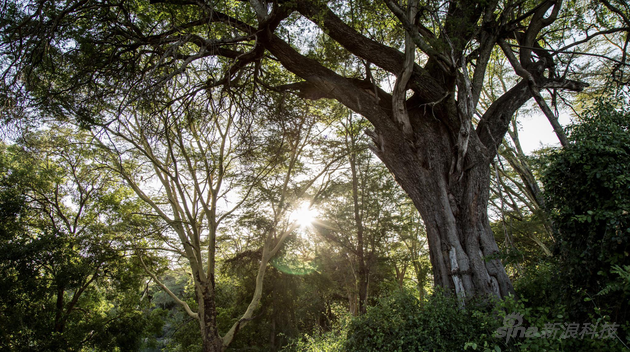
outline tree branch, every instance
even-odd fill
[[[317,6],[304,1],[299,3],[298,8],[300,13],[322,28],[332,38],[353,54],[393,74],[398,74],[404,69],[405,54],[391,47],[379,43],[364,36],[349,26],[338,17],[327,7],[315,7]],[[422,68],[416,63],[413,68],[413,74],[410,80],[410,87],[423,101],[435,101],[444,95],[444,87],[441,85]]]
[[[448,56],[441,53],[435,49],[420,36],[418,31],[413,23],[417,9],[413,10],[413,17],[409,17],[393,0],[386,0],[385,3],[395,16],[400,20],[407,35],[409,35],[414,44],[430,57],[435,60],[444,72],[450,72],[454,64],[449,58]],[[409,6],[413,8],[417,6]]]
[[[393,114],[396,121],[401,125],[403,134],[407,139],[412,140],[413,136],[413,132],[406,106],[406,98],[407,84],[411,76],[415,62],[415,53],[417,41],[413,40],[414,33],[418,37],[418,33],[413,29],[406,29],[405,38],[405,59],[403,69],[397,76],[392,96]],[[408,3],[409,10],[405,18],[404,14],[400,16],[401,20],[414,21],[417,10],[417,0],[413,0]],[[388,6],[398,6],[390,0],[387,0]]]
[[[516,73],[527,81],[530,92],[549,121],[553,128],[562,146],[568,145],[568,140],[564,131],[558,120],[557,116],[553,113],[540,93],[540,89],[533,75],[527,70],[523,68],[516,58],[511,49],[503,39],[499,39],[499,44],[512,66]]]
[[[155,274],[148,269],[143,260],[141,254],[137,254],[144,269],[161,288],[177,303],[182,306],[188,315],[194,319],[199,320],[199,313],[193,312],[188,304],[180,299],[166,286],[159,280]]]

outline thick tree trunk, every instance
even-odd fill
[[[454,174],[452,166],[457,153],[450,133],[445,125],[436,119],[428,124],[424,118],[422,126],[416,126],[416,135],[420,134],[423,138],[416,138],[416,143],[400,138],[390,138],[386,135],[381,135],[381,142],[377,147],[376,153],[395,176],[397,181],[411,198],[423,218],[426,227],[435,284],[453,290],[461,298],[477,295],[492,295],[503,297],[513,292],[513,287],[500,260],[496,258],[499,250],[490,228],[487,213],[490,172],[488,155],[492,155],[472,132],[462,174]]]

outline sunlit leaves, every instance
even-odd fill
[[[133,249],[134,236],[151,227],[150,222],[136,218],[141,208],[132,200],[120,181],[99,167],[97,156],[84,139],[70,136],[77,131],[60,128],[55,132],[25,134],[18,144],[2,147],[0,206],[3,214],[0,241],[0,268],[2,280],[1,329],[14,336],[2,346],[15,350],[35,345],[45,349],[77,350],[82,346],[107,349],[117,346],[129,348],[139,345],[140,341],[135,335],[142,334],[144,316],[137,309],[141,303],[137,294],[143,275],[137,263],[129,257]],[[127,332],[116,328],[118,322],[128,323]],[[21,200],[17,205],[11,200]]]

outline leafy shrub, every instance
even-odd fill
[[[626,322],[629,310],[627,291],[610,289],[597,296],[619,277],[613,271],[615,266],[621,267],[630,264],[630,112],[616,109],[606,103],[600,103],[592,110],[586,113],[581,122],[569,128],[569,145],[546,156],[548,164],[543,174],[546,202],[556,229],[556,242],[555,254],[562,281],[561,286],[565,303],[569,305],[572,317],[584,318],[593,313],[595,305],[610,313],[615,313],[617,322]],[[583,305],[584,299],[592,299],[596,304]]]
[[[348,324],[350,320],[350,316],[348,312],[344,315],[341,315],[332,327],[331,331],[319,331],[313,334],[305,334],[299,338],[293,340],[282,350],[285,352],[343,352],[347,333]]]
[[[461,307],[457,299],[441,292],[434,293],[427,301],[420,302],[412,294],[402,292],[381,300],[376,306],[370,308],[364,316],[342,319],[343,323],[336,325],[332,331],[311,335],[306,335],[290,344],[284,351],[288,352],[393,351],[476,351],[491,352],[514,351],[595,351],[608,352],[625,351],[629,342],[618,336],[627,336],[628,326],[617,326],[619,334],[611,338],[589,337],[569,337],[562,334],[570,320],[566,307],[552,300],[546,305],[533,306],[525,299],[518,300],[512,297],[496,302],[468,302],[466,307]],[[497,334],[499,328],[509,327],[515,316],[519,318],[517,327],[531,328],[532,336],[516,334],[506,338],[513,330],[503,329],[504,335]],[[574,323],[591,323],[601,327],[612,322],[609,316],[593,316],[588,320]],[[558,330],[553,336],[543,336],[543,332],[554,327]]]
[[[345,347],[345,351],[449,351],[462,350],[466,343],[475,343],[482,345],[492,334],[498,326],[498,319],[494,317],[487,302],[469,302],[463,309],[455,297],[438,292],[429,297],[428,301],[422,303],[409,293],[403,292],[382,300],[377,306],[373,307],[364,315],[353,320],[349,325]]]
[[[558,250],[561,257],[569,262],[572,273],[584,278],[585,284],[593,284],[603,264],[614,264],[628,263],[628,255],[630,236],[630,113],[619,112],[606,105],[599,105],[597,109],[586,115],[583,122],[570,128],[570,145],[548,156],[549,164],[543,175],[546,197],[558,230],[557,234],[559,242]],[[598,275],[608,275],[607,271]]]
[[[537,337],[511,339],[508,344],[503,346],[504,350],[525,351],[628,351],[628,325],[607,314],[605,310],[598,306],[584,289],[578,288],[573,288],[563,275],[563,265],[552,258],[547,261],[528,267],[524,274],[515,283],[515,288],[519,301],[512,298],[502,301],[499,305],[500,316],[504,318],[510,314],[518,314],[523,318],[522,326],[531,327],[536,327],[539,332],[554,327],[559,329],[556,336]],[[616,335],[611,338],[601,338],[601,328],[611,324],[616,324]],[[586,323],[596,325],[600,332],[598,336],[580,335]],[[566,331],[568,324],[579,324],[578,337],[563,336],[562,332]],[[576,314],[575,308],[588,314]],[[570,298],[566,297],[566,292],[574,292]]]

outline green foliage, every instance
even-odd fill
[[[283,194],[297,194],[305,179],[279,189],[285,170],[316,171],[315,157],[325,161],[338,154],[325,135],[304,145],[310,159],[288,162],[300,136],[331,113],[317,102],[305,110],[287,85],[305,79],[338,100],[354,107],[353,98],[378,92],[378,83],[399,74],[399,52],[405,32],[383,2],[363,0],[335,2],[300,2],[303,8],[296,12],[298,1],[273,2],[273,20],[261,22],[249,3],[233,0],[181,5],[174,2],[136,0],[120,2],[6,2],[0,15],[3,82],[0,88],[1,113],[20,104],[20,93],[29,97],[23,108],[38,107],[48,115],[93,129],[100,121],[130,132],[125,141],[138,145],[155,145],[165,158],[155,169],[192,180],[201,174],[217,180],[195,188],[183,181],[175,192],[164,187],[176,196],[154,198],[170,215],[185,194],[209,194],[208,227],[197,217],[198,203],[182,200],[180,208],[192,209],[184,221],[165,219],[168,223],[195,229],[195,236],[183,246],[214,248],[213,237],[218,231],[218,268],[233,255],[242,267],[216,273],[216,295],[218,328],[223,333],[237,320],[253,295],[253,284],[264,235],[294,199]],[[69,168],[57,162],[68,155],[61,152],[45,164],[18,154],[2,172],[0,193],[0,347],[50,349],[138,349],[140,337],[149,330],[155,335],[146,347],[174,350],[200,350],[199,326],[163,293],[154,293],[154,309],[141,314],[145,302],[138,303],[142,274],[130,248],[146,243],[146,239],[127,240],[146,225],[124,186],[107,182],[112,174],[89,167]],[[605,346],[550,340],[516,341],[503,345],[489,334],[507,313],[522,312],[527,322],[541,327],[576,307],[593,318],[610,321],[607,312],[628,308],[628,206],[629,196],[628,122],[606,107],[597,112],[608,117],[572,130],[573,145],[551,156],[547,192],[558,228],[560,262],[537,264],[537,246],[545,248],[548,237],[537,236],[551,226],[537,211],[509,213],[511,236],[524,246],[505,257],[530,267],[516,287],[535,305],[506,301],[503,314],[472,302],[463,310],[454,298],[436,294],[425,302],[405,293],[383,300],[366,314],[320,335],[307,336],[295,344],[296,350],[497,350],[514,349],[542,350],[583,349],[602,350]],[[317,231],[331,243],[313,249],[291,239],[273,264],[277,268],[308,266],[308,270],[268,270],[260,305],[251,324],[241,331],[232,349],[274,349],[299,332],[326,330],[337,315],[332,306],[351,309],[356,298],[357,274],[364,274],[370,304],[389,292],[408,287],[407,266],[412,263],[420,296],[424,295],[430,267],[422,253],[422,227],[384,167],[369,168],[373,156],[357,155],[358,181],[354,202],[347,172],[328,177],[330,190],[312,198],[327,203],[328,228]],[[463,67],[484,73],[483,45],[463,39],[509,34],[504,40],[515,39],[514,30],[484,31],[513,20],[526,27],[533,10],[550,4],[533,1],[482,9],[494,1],[463,2],[423,3],[416,21],[429,46],[448,57],[469,57]],[[549,47],[572,47],[571,41],[596,27],[607,31],[621,20],[600,3],[571,0],[536,43]],[[411,81],[414,94],[409,106],[421,106],[432,105],[435,120],[451,120],[434,112],[453,110],[456,97],[434,99],[415,84],[431,86],[423,72],[454,92],[453,78],[465,72],[444,71],[438,54],[418,56],[422,74]],[[214,148],[194,148],[200,143],[192,127],[211,137],[214,115],[201,108],[161,120],[143,118],[200,100],[216,108],[238,111],[237,133],[226,139],[207,139]],[[306,18],[309,8],[326,4],[341,21],[371,40],[389,46],[393,51],[369,49],[373,54],[355,50],[365,46],[340,42],[324,12]],[[257,183],[248,213],[220,214],[219,220],[243,216],[229,232],[215,222],[217,199]],[[283,64],[298,74],[306,61],[280,54],[292,47],[344,77],[327,81],[318,68],[299,78],[282,69]],[[195,311],[200,290],[191,289],[186,273],[165,280]],[[96,156],[91,149],[73,146],[70,161],[84,167]],[[144,165],[157,154],[146,150],[126,158],[125,164]],[[183,147],[177,152],[163,138],[179,129],[188,131],[178,137]],[[277,87],[279,103],[260,93],[260,87]],[[336,81],[357,84],[360,96],[338,88]],[[191,90],[169,97],[162,88],[181,85]],[[582,309],[585,299],[593,297],[604,310]],[[208,274],[214,271],[214,249],[196,259],[209,259]],[[265,116],[260,126],[241,122],[250,115]],[[616,46],[623,33],[611,31],[605,38]],[[128,182],[148,176],[135,168],[129,172]],[[596,67],[590,71],[620,74],[619,68]],[[105,138],[117,150],[127,150],[128,144]],[[467,17],[484,13],[483,26],[472,30],[478,19]],[[244,159],[224,157],[225,145]],[[376,126],[390,124],[391,120],[371,117]],[[267,172],[266,160],[284,166]],[[494,232],[506,234],[506,220]],[[146,134],[150,137],[139,142],[130,137]],[[370,111],[357,99],[358,111]],[[517,78],[505,71],[508,84]],[[450,33],[449,46],[440,33]],[[282,50],[276,49],[283,39],[288,45]],[[219,89],[227,95],[215,101]],[[512,201],[516,209],[527,201]],[[185,158],[190,171],[182,172]],[[353,241],[360,231],[365,239]]]
[[[148,290],[151,303],[149,314],[156,322],[160,322],[152,332],[145,347],[145,351],[167,351],[172,352],[201,351],[202,341],[199,332],[199,322],[190,317],[179,304],[174,301],[159,285],[152,285]],[[179,297],[188,303],[193,310],[197,308],[194,292],[194,286],[189,276],[182,270],[171,270],[160,278],[161,282]]]
[[[584,316],[589,311],[580,303],[585,297],[597,300],[597,306],[615,311],[619,320],[627,320],[628,300],[627,292],[608,290],[606,295],[595,296],[618,277],[612,271],[614,266],[630,265],[630,112],[618,109],[601,102],[585,115],[582,121],[569,129],[570,145],[549,154],[546,158],[548,165],[543,175],[546,199],[556,230],[556,251],[562,279],[565,283],[563,289],[568,300],[572,301],[572,313]]]
[[[67,130],[54,134],[25,136],[18,145],[2,146],[0,153],[0,295],[0,349],[53,351],[57,350],[76,351],[85,348],[107,351],[116,349],[129,350],[139,349],[149,321],[142,309],[146,302],[141,300],[140,290],[144,274],[127,250],[131,233],[137,233],[138,220],[133,213],[139,210],[128,198],[124,188],[109,175],[96,171],[93,151],[83,145],[76,139],[68,138]]]
[[[598,293],[598,295],[606,295],[612,292],[617,291],[623,291],[627,295],[630,290],[630,266],[627,265],[623,267],[616,265],[612,267],[611,273],[616,274],[620,276],[618,280],[614,282],[608,284],[603,290]]]
[[[289,352],[341,352],[345,351],[344,346],[346,340],[348,325],[351,320],[350,314],[346,313],[341,315],[341,318],[332,327],[329,331],[318,331],[312,334],[305,334],[299,338],[295,339],[282,349],[282,351]]]
[[[523,326],[535,327],[540,331],[554,323],[562,329],[567,324],[572,323],[583,324],[588,323],[596,325],[601,328],[606,324],[617,324],[616,336],[604,339],[586,335],[582,338],[563,338],[560,333],[554,338],[541,338],[517,339],[510,344],[510,348],[537,351],[565,351],[569,350],[586,351],[625,351],[630,343],[628,335],[630,325],[617,317],[607,314],[606,306],[599,307],[600,302],[596,303],[583,289],[578,288],[571,291],[573,296],[567,296],[567,292],[573,288],[563,276],[563,267],[553,260],[530,266],[515,284],[515,290],[521,301],[507,300],[503,303],[505,314],[518,313],[523,316]]]
[[[501,302],[500,306],[498,319],[503,322],[502,327],[511,325],[508,321],[516,315],[522,316],[522,320],[514,323],[516,325],[528,328],[534,327],[539,331],[543,330],[545,324],[558,322],[554,318],[563,318],[564,307],[550,307],[545,305],[530,307],[527,303],[526,299],[517,300],[511,297]],[[522,350],[527,351],[557,351],[562,340],[558,338],[540,338],[540,334],[533,333],[535,337],[530,337],[516,336],[509,339],[499,334],[494,335],[494,340],[500,343],[503,351],[518,351]]]
[[[431,296],[427,301],[422,303],[409,293],[402,292],[391,297],[381,300],[377,306],[369,308],[367,314],[352,321],[349,326],[345,346],[345,351],[450,351],[461,350],[466,343],[476,343],[483,346],[483,341],[487,339],[498,326],[497,320],[489,313],[489,305],[482,303],[469,302],[463,309],[455,297],[438,292]]]
[[[593,111],[582,123],[574,126],[571,130],[570,138],[573,144],[549,156],[549,166],[543,178],[550,207],[554,209],[554,219],[559,227],[561,255],[582,264],[589,264],[594,261],[603,261],[615,264],[626,261],[630,231],[630,133],[630,114],[616,111],[601,104],[597,111]],[[576,251],[579,256],[571,257]]]
[[[292,339],[305,332],[317,331],[328,326],[332,314],[328,311],[329,300],[327,291],[331,283],[318,272],[301,273],[294,270],[281,271],[277,263],[273,263],[267,268],[260,307],[256,314],[255,323],[247,326],[240,331],[230,348],[236,350],[246,349],[254,351],[263,351],[276,350]],[[254,256],[241,256],[236,260],[230,260],[221,266],[221,275],[217,283],[218,324],[221,331],[226,331],[241,315],[251,300],[255,287],[254,283],[258,258]],[[286,247],[280,254],[281,258],[287,256],[287,252],[299,245],[295,239],[286,243]]]
[[[533,304],[525,298],[519,299],[511,297],[499,302],[469,302],[463,308],[455,298],[438,291],[422,303],[407,292],[400,292],[382,300],[362,316],[343,319],[329,331],[304,336],[292,342],[284,351],[475,351],[491,352],[510,351],[624,351],[629,341],[623,339],[629,329],[627,325],[616,326],[618,333],[611,338],[602,338],[598,336],[571,337],[561,336],[569,323],[590,323],[598,326],[597,331],[601,334],[603,326],[614,323],[609,316],[591,316],[582,321],[572,321],[567,307],[553,298],[542,304]],[[521,295],[548,280],[549,271],[542,270],[542,278],[531,277],[520,287]],[[524,327],[523,332],[518,331],[508,339],[506,333],[511,335],[511,322],[520,327]],[[558,330],[553,336],[543,336],[543,332],[554,327]],[[524,334],[529,330],[531,335]]]

